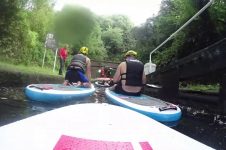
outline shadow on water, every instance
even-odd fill
[[[22,119],[54,109],[65,106],[70,105],[82,103],[108,103],[105,97],[104,88],[97,88],[95,93],[92,96],[85,100],[77,101],[72,101],[67,103],[51,104],[44,103],[31,101],[28,101],[24,95],[23,87],[16,88],[6,87],[0,87],[0,126],[2,126]],[[199,110],[184,106],[179,106],[182,110],[182,118],[177,126],[171,127],[174,129],[186,135],[218,150],[222,150],[226,149],[226,116],[222,116],[217,114],[213,114],[205,112],[205,110]]]

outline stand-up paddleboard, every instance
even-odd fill
[[[148,96],[143,94],[140,96],[129,96],[121,94],[118,94],[113,91],[112,91],[107,88],[106,90],[105,88],[105,93],[108,99],[114,104],[136,111],[154,119],[160,122],[162,122],[170,125],[171,126],[175,125],[169,123],[175,123],[175,124],[180,120],[181,116],[181,109],[177,106],[173,104],[163,101],[159,99]]]
[[[100,104],[88,103],[86,104],[80,104],[63,107],[34,116],[0,127],[0,147],[4,150],[61,150],[65,149],[82,150],[151,150],[164,150],[168,149],[191,150],[210,150],[212,148],[199,142],[164,125],[152,119],[134,111],[113,105],[105,104]]]
[[[78,100],[89,97],[90,96],[95,92],[95,89],[93,85],[92,84],[91,88],[87,88],[79,86],[66,86],[62,84],[30,84],[32,85],[28,85],[25,89],[25,94],[29,100],[45,102],[58,102],[65,101]]]

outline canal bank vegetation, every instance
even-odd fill
[[[44,75],[59,76],[57,71],[53,72],[53,69],[44,67],[45,68],[43,68],[39,66],[27,66],[22,64],[18,65],[8,63],[4,62],[0,62],[0,70],[6,72],[18,73],[18,72],[26,74],[35,75],[39,74]]]
[[[0,60],[4,62],[1,68],[13,70],[18,67],[19,70],[26,71],[33,73],[43,73],[53,74],[52,69],[56,49],[48,49],[46,55],[44,68],[41,68],[45,48],[46,34],[53,33],[57,42],[56,47],[59,48],[66,43],[69,44],[69,54],[76,54],[81,47],[86,45],[89,49],[89,57],[94,60],[101,60],[122,61],[124,52],[131,49],[138,51],[138,58],[145,63],[149,61],[149,53],[158,46],[204,6],[210,1],[208,0],[163,0],[158,15],[149,17],[144,23],[139,26],[134,26],[128,17],[124,15],[98,16],[87,8],[75,5],[65,5],[62,10],[58,11],[54,10],[55,0],[27,0],[15,1],[1,0],[1,10],[4,10],[0,17]],[[185,28],[179,32],[176,36],[155,53],[153,55],[152,61],[159,66],[165,66],[200,50],[226,37],[226,15],[225,0],[215,0],[213,4]],[[192,83],[191,89],[196,89],[192,86],[199,83]],[[202,89],[204,86],[196,86]]]
[[[186,84],[184,83],[180,83],[179,89],[181,90],[192,91],[203,92],[214,93],[218,93],[220,88],[220,87],[219,83],[213,84],[198,84],[190,83]]]

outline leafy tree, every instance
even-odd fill
[[[28,29],[27,31],[28,24],[26,21],[26,14],[23,10],[23,6],[26,1],[25,0],[21,1],[16,1],[8,0],[10,1],[3,0],[0,5],[2,12],[1,10],[0,21],[0,47],[1,51],[0,51],[2,59],[6,61],[17,62],[21,62],[22,60],[23,55],[27,45],[26,46],[26,41],[28,34]],[[15,59],[10,59],[10,58],[14,58]]]
[[[5,1],[1,1],[1,6],[4,13],[2,16],[0,28],[3,29],[0,35],[0,48],[2,49],[1,53],[4,58],[4,60],[9,61],[16,63],[33,64],[37,64],[41,62],[41,55],[43,51],[44,47],[44,35],[46,34],[48,23],[45,23],[43,20],[50,16],[46,15],[50,12],[50,9],[43,11],[41,10],[47,8],[43,6],[48,6],[48,8],[51,8],[50,4],[50,0],[48,1],[29,0],[15,1],[7,1],[3,0]],[[48,12],[45,15],[44,12]],[[46,20],[50,20],[49,18]]]
[[[90,57],[91,58],[99,60],[107,59],[107,52],[104,46],[103,42],[101,38],[101,29],[98,23],[97,23],[93,31],[89,37],[87,41],[87,46],[89,47],[90,51],[89,55]]]
[[[104,17],[99,17],[99,23],[102,30],[102,39],[109,56],[110,57],[114,56],[117,60],[121,59],[121,54],[130,49],[134,49],[136,44],[136,41],[134,37],[134,34],[132,34],[132,29],[133,25],[127,16],[121,15],[114,15],[110,16]]]
[[[29,34],[30,38],[29,39],[29,43],[30,43],[27,49],[28,52],[30,56],[28,57],[30,61],[30,63],[35,63],[40,65],[42,64],[42,60],[43,54],[45,50],[44,46],[45,40],[47,33],[52,31],[51,28],[53,28],[54,11],[53,10],[53,1],[51,0],[31,0],[27,3],[26,8],[28,16],[29,26]],[[46,64],[52,64],[52,59],[54,55],[55,54],[49,53],[47,53],[46,58]]]
[[[161,9],[158,16],[148,19],[146,23],[139,29],[140,33],[138,40],[138,46],[142,45],[146,52],[149,47],[156,47],[164,41],[173,33],[180,27],[209,1],[183,0],[164,0],[162,2]],[[216,33],[213,25],[211,21],[209,16],[208,11],[205,11],[185,28],[178,33],[173,39],[169,41],[154,53],[154,61],[160,64],[167,64],[177,59],[179,59],[196,51],[210,44],[216,39]],[[150,34],[145,32],[150,29]],[[146,61],[148,59],[144,56],[143,56]],[[148,51],[151,52],[151,50]]]
[[[215,0],[213,5],[212,6],[209,11],[210,15],[211,22],[213,22],[213,23],[218,35],[218,38],[216,39],[221,39],[226,37],[226,27],[225,29],[226,25],[226,0]]]
[[[115,56],[120,55],[123,49],[122,50],[123,40],[122,34],[123,36],[122,30],[119,28],[109,28],[108,30],[103,32],[102,37],[103,42],[104,40],[106,50],[107,50],[108,55],[110,58],[114,58]]]

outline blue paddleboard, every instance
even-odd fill
[[[78,100],[89,97],[90,96],[95,92],[95,89],[93,85],[92,84],[91,88],[87,88],[79,86],[66,86],[62,84],[30,84],[32,85],[28,85],[25,89],[25,93],[26,97],[30,100],[36,101],[47,102],[58,102],[65,101]]]
[[[173,122],[177,122],[180,120],[181,116],[182,115],[181,110],[178,106],[171,103],[166,102],[156,98],[143,94],[140,96],[129,96],[121,94],[118,94],[113,91],[112,91],[107,88],[106,90],[105,88],[105,93],[110,102],[112,102],[112,103],[138,112],[156,120],[160,122],[167,123]]]

